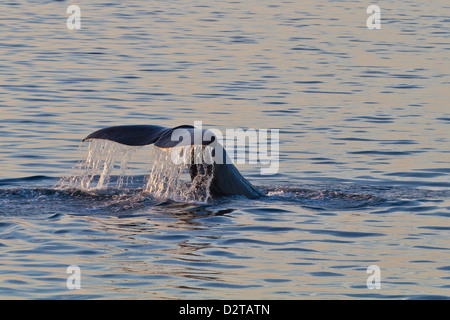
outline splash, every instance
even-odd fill
[[[183,202],[207,202],[211,200],[210,187],[212,179],[212,175],[206,174],[207,170],[205,169],[203,164],[192,164],[196,167],[198,174],[192,180],[185,161],[178,163],[173,161],[172,156],[177,153],[185,156],[183,157],[186,161],[186,155],[192,155],[196,160],[204,151],[204,147],[200,146],[186,146],[182,147],[177,147],[170,149],[164,149],[154,148],[155,159],[145,187],[145,191],[151,193],[154,197],[161,198],[170,199]]]
[[[149,152],[147,161],[152,163],[150,170],[139,189],[143,193],[158,199],[186,202],[196,202],[205,203],[211,201],[210,186],[213,175],[207,174],[203,164],[195,164],[198,174],[192,180],[186,164],[186,158],[195,161],[206,154],[210,157],[212,151],[206,152],[203,146],[186,146],[167,149],[162,149],[152,146],[145,150]],[[95,140],[88,142],[87,158],[77,164],[73,175],[63,178],[58,182],[57,187],[62,188],[71,188],[84,191],[95,192],[113,189],[119,190],[132,184],[136,187],[133,181],[133,176],[129,174],[131,161],[140,147],[128,146],[104,140]],[[177,153],[183,156],[178,159],[184,159],[179,163],[173,161],[172,156]]]
[[[119,144],[104,140],[95,140],[88,143],[88,152],[85,160],[79,162],[74,169],[75,173],[71,176],[62,178],[57,185],[60,187],[69,187],[83,190],[84,191],[100,190],[110,188],[111,177],[114,169],[118,169],[117,180],[116,178],[114,187],[119,189],[122,188],[127,178],[126,174],[129,167],[129,163],[135,153],[139,147],[132,147]]]

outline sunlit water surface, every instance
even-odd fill
[[[382,11],[381,30],[367,30],[367,4],[358,2],[279,1],[135,1],[122,2],[78,1],[82,16],[81,30],[68,30],[66,26],[68,1],[3,1],[0,5],[0,135],[0,298],[7,299],[246,299],[373,298],[422,299],[450,298],[450,195],[449,22],[450,11],[448,1],[377,2]],[[280,129],[280,161],[278,175],[260,176],[261,165],[242,164],[239,171],[268,196],[254,201],[239,197],[215,199],[193,195],[180,187],[162,191],[150,174],[161,162],[152,147],[126,148],[112,144],[95,152],[98,157],[116,154],[112,165],[102,177],[103,166],[89,162],[88,144],[79,142],[89,133],[102,127],[124,124],[151,124],[169,127],[201,121],[206,128]],[[69,265],[79,265],[81,272],[81,290],[68,290],[66,283]],[[381,272],[381,289],[368,289],[366,282],[369,265],[379,265]]]

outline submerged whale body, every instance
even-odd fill
[[[184,125],[173,128],[168,128],[152,125],[125,125],[121,126],[115,126],[101,129],[92,133],[81,141],[86,141],[94,139],[101,139],[113,141],[124,145],[135,146],[154,145],[159,148],[168,148],[191,145],[210,146],[214,144],[214,151],[220,148],[223,156],[221,163],[214,162],[213,164],[201,163],[197,164],[193,163],[187,165],[193,183],[199,183],[206,179],[210,179],[209,189],[210,193],[213,197],[232,195],[242,195],[248,198],[257,198],[265,195],[244,178],[237,169],[230,161],[225,161],[228,157],[224,148],[216,140],[214,135],[210,132],[206,135],[207,130],[201,130],[189,125]],[[187,139],[173,140],[173,132],[178,129],[182,129],[190,135]],[[201,131],[200,135],[195,133],[195,130]],[[209,137],[212,139],[208,140],[204,137]]]

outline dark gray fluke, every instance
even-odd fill
[[[180,126],[173,128],[167,128],[151,125],[126,125],[105,128],[92,133],[82,140],[83,141],[94,139],[104,139],[131,146],[141,146],[153,144],[160,148],[169,148],[177,146],[190,145],[199,145],[208,146],[215,140],[215,135],[209,135],[212,140],[204,140],[206,130],[202,130],[200,135],[194,134],[195,130],[199,130],[192,126],[186,125]],[[223,153],[223,159],[222,163],[207,164],[205,163],[188,165],[189,170],[192,180],[198,181],[203,179],[194,179],[199,175],[203,176],[207,178],[212,177],[210,185],[210,194],[214,196],[241,195],[251,198],[257,198],[265,195],[256,188],[242,176],[235,166],[230,162],[226,160],[228,157],[224,148],[217,141],[214,146],[214,149],[221,148]],[[189,133],[190,139],[183,138],[173,141],[173,134],[176,129],[186,129],[183,131]]]

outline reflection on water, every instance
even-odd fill
[[[119,3],[77,0],[82,16],[81,30],[67,30],[67,1],[2,1],[0,5],[1,36],[0,51],[0,176],[0,298],[220,298],[286,299],[297,298],[448,298],[450,257],[448,244],[449,190],[449,83],[448,5],[445,1],[379,2],[382,18],[380,31],[366,29],[366,4],[354,2],[317,2],[313,1],[269,3],[258,1],[173,2],[136,0]],[[276,176],[260,176],[258,166],[242,165],[238,169],[254,184],[268,194],[267,198],[250,201],[237,196],[208,202],[178,202],[147,192],[146,181],[156,159],[149,148],[139,148],[119,158],[125,162],[96,169],[105,169],[102,182],[88,171],[84,181],[105,186],[97,189],[56,187],[61,178],[71,177],[73,167],[89,153],[86,146],[78,141],[94,130],[111,125],[128,124],[151,124],[170,127],[202,121],[205,128],[231,128],[280,129],[280,170]],[[66,267],[79,264],[82,272],[81,291],[68,291]],[[379,265],[382,273],[381,290],[367,290],[367,266]]]
[[[3,187],[0,193],[2,222],[0,226],[1,255],[3,260],[1,294],[5,297],[36,298],[181,298],[228,298],[279,299],[302,298],[436,298],[448,296],[448,246],[445,240],[449,229],[443,222],[449,217],[449,192],[399,188],[378,188],[374,186],[357,186],[336,185],[312,185],[310,189],[267,188],[268,197],[250,201],[239,197],[218,199],[209,203],[182,203],[154,198],[137,186],[145,183],[145,177],[134,177],[134,187],[82,191],[78,189]],[[75,292],[67,290],[65,269],[70,265],[79,265],[82,271],[82,289]],[[382,271],[382,291],[373,292],[366,287],[366,267],[378,264]]]

